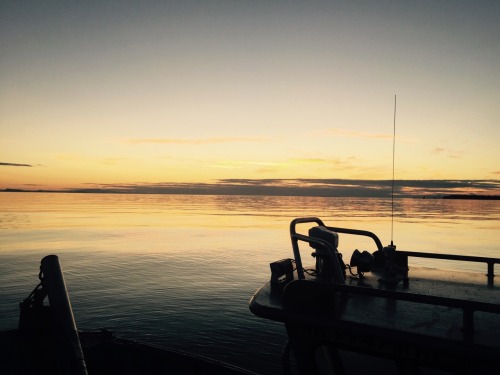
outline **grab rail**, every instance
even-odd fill
[[[500,314],[500,305],[492,303],[466,300],[454,298],[429,295],[425,295],[385,289],[376,289],[357,286],[320,283],[308,280],[297,280],[290,283],[286,289],[285,304],[288,297],[295,294],[297,289],[308,287],[315,290],[325,292],[330,291],[334,293],[353,294],[370,296],[402,301],[447,307],[461,309],[463,313],[462,320],[463,324],[462,331],[464,342],[473,342],[474,330],[474,312],[478,311],[487,313]]]
[[[408,257],[415,257],[437,259],[463,261],[481,263],[487,263],[487,272],[488,282],[490,285],[493,283],[494,273],[494,264],[500,264],[500,258],[495,258],[475,256],[459,255],[451,254],[433,253],[419,252],[398,250],[398,253]]]
[[[336,227],[326,226],[320,218],[314,217],[306,217],[304,218],[297,218],[291,221],[290,227],[290,231],[291,235],[297,234],[296,229],[296,225],[300,223],[309,223],[313,222],[325,227],[326,229],[340,233],[364,236],[372,238],[376,245],[378,250],[382,250],[383,246],[381,241],[376,234],[372,232],[364,230]]]
[[[381,241],[374,233],[368,231],[344,228],[325,226],[322,220],[316,217],[305,217],[292,220],[290,224],[290,233],[293,251],[296,264],[298,279],[304,279],[305,277],[298,242],[299,240],[313,244],[317,244],[322,246],[327,249],[329,254],[335,254],[336,251],[331,244],[324,240],[297,233],[296,226],[297,224],[306,223],[315,223],[319,226],[323,226],[327,229],[336,232],[371,237],[374,241],[378,250],[382,250],[383,248]],[[334,264],[333,271],[333,278],[337,283],[342,284],[345,282],[344,275],[337,257],[331,256],[332,263]]]
[[[318,225],[323,226],[327,229],[339,233],[364,236],[371,238],[375,243],[377,247],[377,250],[382,251],[384,248],[381,241],[375,233],[369,231],[338,227],[326,226],[322,220],[316,217],[306,217],[302,218],[297,218],[291,221],[290,228],[290,232],[292,239],[292,245],[296,262],[298,261],[297,268],[300,280],[304,278],[303,272],[299,274],[299,264],[302,271],[302,266],[300,258],[300,254],[298,248],[297,240],[300,240],[308,242],[317,242],[317,240],[304,235],[298,234],[296,230],[296,225],[302,223],[315,223]],[[494,273],[495,264],[500,264],[500,258],[495,258],[475,256],[448,254],[419,252],[411,251],[397,250],[398,254],[408,257],[415,257],[435,259],[452,260],[481,263],[486,263],[487,267],[487,275],[489,285],[493,285]]]

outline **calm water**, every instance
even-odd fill
[[[301,216],[319,216],[329,225],[342,226],[374,231],[386,245],[391,239],[391,201],[387,199],[233,196],[137,195],[14,193],[0,193],[0,330],[15,328],[17,324],[17,305],[37,284],[39,262],[44,255],[56,254],[60,257],[79,329],[110,328],[122,336],[165,345],[217,358],[265,374],[280,373],[279,358],[286,335],[281,325],[255,318],[248,309],[248,301],[258,287],[269,278],[269,262],[292,256],[288,230],[289,220]],[[395,201],[394,240],[399,249],[500,257],[500,201],[478,201],[399,199]],[[374,251],[373,244],[341,238],[339,249],[348,260],[354,248]],[[451,268],[463,267],[484,272],[483,266],[427,263],[419,259],[420,264]],[[308,258],[309,249],[303,248],[303,258]]]

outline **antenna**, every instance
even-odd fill
[[[396,125],[396,94],[394,97],[394,112],[393,133],[393,153],[392,157],[393,161],[392,170],[392,181],[391,202],[391,246],[395,246],[393,244],[393,238],[394,216],[394,194],[395,172],[395,147]]]

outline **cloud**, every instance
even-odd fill
[[[332,135],[341,137],[358,138],[384,139],[392,139],[394,134],[384,133],[375,133],[355,131],[345,129],[337,128],[331,128],[324,131],[328,135]]]
[[[261,142],[265,140],[264,138],[256,137],[215,137],[213,138],[185,139],[165,138],[151,138],[129,139],[126,143],[139,144],[147,143],[152,144],[166,144],[189,145],[199,145],[214,144],[231,143],[254,142]]]
[[[340,160],[336,159],[334,160],[319,158],[294,158],[290,159],[292,163],[297,164],[328,164],[332,163],[335,164],[339,164]]]
[[[109,158],[103,158],[99,159],[99,163],[105,165],[117,165],[124,162],[128,162],[128,160],[127,158],[107,157]]]
[[[224,179],[218,181],[219,188],[228,191],[250,192],[252,194],[283,195],[334,196],[358,196],[389,197],[391,193],[393,180],[337,179]],[[498,194],[500,190],[500,181],[496,180],[394,180],[395,196],[447,195],[457,193]]]
[[[70,161],[78,161],[82,160],[82,156],[81,156],[77,154],[61,154],[53,156],[57,159],[57,160]]]
[[[280,162],[244,160],[217,160],[207,166],[210,168],[229,169],[233,169],[247,167],[254,167],[257,173],[267,174],[293,168],[313,167],[318,168],[333,168],[337,170],[343,169],[347,170],[351,169],[355,159],[351,158],[344,159],[336,158],[329,159],[321,158],[290,158]]]
[[[123,193],[146,194],[194,194],[217,195],[257,195],[280,196],[311,196],[334,197],[390,197],[392,189],[392,180],[335,179],[222,179],[209,183],[172,183],[166,182],[152,183],[107,184],[87,183],[85,188],[76,188],[64,189],[69,192],[92,193]],[[450,194],[475,194],[496,195],[500,194],[500,180],[394,180],[395,187],[394,192],[396,197],[420,197],[424,196],[435,197]]]
[[[434,154],[440,154],[446,151],[445,150],[444,148],[443,148],[437,147],[433,149],[432,152]]]
[[[288,163],[281,163],[261,161],[237,160],[220,160],[207,166],[213,168],[221,168],[226,169],[239,168],[248,166],[252,166],[264,168],[273,168],[273,169],[288,165]]]
[[[459,150],[455,150],[438,147],[436,147],[430,152],[433,154],[438,154],[438,155],[442,154],[446,154],[446,157],[458,159],[463,157],[464,152]]]
[[[9,163],[1,162],[0,161],[0,166],[5,166],[22,167],[32,167],[32,165],[28,164]]]

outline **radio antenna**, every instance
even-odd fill
[[[393,161],[392,170],[392,181],[391,202],[391,247],[394,246],[393,243],[393,238],[394,216],[394,195],[395,173],[395,147],[396,125],[396,94],[394,97],[394,104],[393,137],[393,153],[392,157]]]

